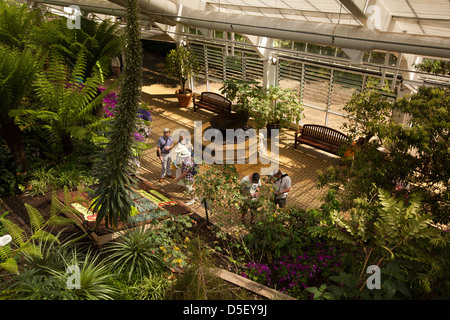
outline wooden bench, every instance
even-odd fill
[[[303,143],[328,152],[335,154],[337,154],[340,147],[346,143],[347,143],[349,139],[348,136],[334,129],[325,126],[317,125],[305,124],[302,129],[298,130],[295,134],[294,150],[297,146],[297,144]]]
[[[194,112],[199,108],[203,108],[218,114],[226,112],[231,113],[231,108],[232,102],[228,99],[219,94],[212,92],[202,92],[199,97],[194,97]]]

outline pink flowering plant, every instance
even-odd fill
[[[250,262],[245,265],[246,269],[241,275],[262,284],[298,298],[306,299],[311,298],[309,292],[305,291],[306,288],[313,286],[325,279],[334,274],[338,274],[343,265],[342,259],[347,253],[341,248],[322,242],[318,242],[303,251],[303,253],[297,256],[287,255],[275,260],[271,263],[258,263]]]
[[[149,146],[145,142],[146,138],[150,135],[151,131],[151,127],[153,120],[148,104],[142,103],[137,113],[136,130],[133,135],[135,143],[134,152],[135,157],[138,158],[143,150],[146,150]],[[103,100],[103,113],[106,118],[114,118],[117,113],[116,107],[118,102],[118,98],[116,92],[110,91]],[[135,164],[139,166],[137,159],[134,159]],[[104,91],[104,88],[99,88],[100,91]]]

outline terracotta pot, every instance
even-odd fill
[[[186,93],[184,94],[180,93],[180,90],[177,90],[175,93],[178,99],[179,103],[181,107],[187,107],[190,105],[192,98],[192,90],[190,89],[186,89]]]

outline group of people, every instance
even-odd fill
[[[187,192],[190,193],[193,189],[194,184],[195,164],[193,160],[192,147],[189,141],[185,140],[183,135],[180,135],[178,142],[175,144],[171,136],[171,132],[169,128],[165,128],[163,131],[163,135],[158,139],[157,146],[157,154],[161,162],[161,170],[159,182],[163,182],[166,177],[172,178],[177,183],[185,187]],[[193,196],[190,201],[185,204],[189,205],[194,204],[198,197]],[[172,173],[172,164],[176,169],[176,178]],[[172,159],[172,151],[175,151],[175,159]]]
[[[172,178],[177,183],[184,186],[189,194],[193,190],[194,184],[195,165],[193,160],[192,147],[190,141],[186,141],[183,135],[180,135],[177,143],[175,144],[171,136],[171,132],[169,128],[165,128],[162,136],[158,139],[157,146],[157,154],[161,162],[161,170],[159,182],[163,182],[166,177]],[[257,201],[259,193],[259,189],[262,185],[260,174],[256,172],[244,177],[241,181],[241,184],[248,193],[248,199],[242,208],[242,220],[250,209],[251,216],[249,220],[254,221],[254,213],[257,207]],[[287,203],[287,196],[291,189],[291,179],[289,175],[278,169],[274,171],[266,182],[273,183],[274,189],[274,203],[280,208],[286,207]],[[172,173],[172,163],[176,167],[177,173],[175,178]],[[197,199],[194,195],[187,205],[193,205]],[[172,151],[175,151],[176,157],[172,162]]]
[[[246,215],[250,210],[250,220],[252,224],[254,220],[254,215],[257,209],[258,205],[257,201],[259,194],[259,189],[262,185],[261,178],[259,173],[256,172],[244,177],[241,181],[241,184],[247,192],[248,198],[245,202],[241,210],[242,216],[242,221],[244,221]],[[286,207],[287,203],[287,196],[291,189],[291,179],[288,174],[281,171],[282,170],[276,169],[272,174],[265,182],[273,184],[274,190],[274,204],[280,208]]]

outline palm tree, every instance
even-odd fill
[[[41,67],[39,60],[34,55],[30,49],[26,49],[22,52],[17,49],[12,49],[0,44],[0,137],[5,139],[7,145],[14,157],[16,166],[21,168],[26,171],[29,167],[24,150],[24,146],[20,129],[16,122],[16,117],[12,111],[19,109],[23,109],[22,101],[32,88],[32,84],[38,71]]]

